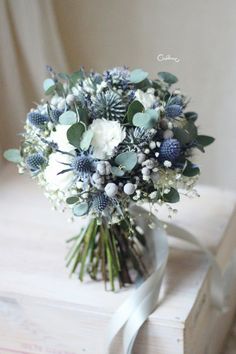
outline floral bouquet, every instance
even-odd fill
[[[172,73],[160,72],[154,80],[148,79],[148,73],[140,69],[130,71],[126,68],[114,68],[103,73],[91,72],[87,73],[82,69],[70,75],[63,73],[56,73],[48,66],[50,77],[44,81],[45,98],[28,113],[20,149],[11,149],[4,152],[5,158],[18,164],[20,174],[27,170],[42,188],[55,207],[61,209],[69,208],[75,217],[86,216],[88,221],[86,226],[82,228],[77,236],[67,241],[73,244],[68,256],[67,265],[71,267],[71,272],[80,274],[78,279],[82,280],[86,271],[93,280],[102,277],[105,282],[109,280],[113,291],[117,280],[120,286],[133,282],[137,276],[147,277],[148,271],[143,255],[148,252],[146,238],[142,229],[138,227],[131,211],[133,204],[149,203],[150,215],[154,208],[166,204],[171,214],[176,211],[169,204],[179,202],[179,193],[187,194],[195,192],[193,188],[200,172],[199,168],[191,161],[195,148],[203,152],[205,147],[215,140],[211,137],[198,134],[198,129],[195,123],[198,117],[195,112],[186,112],[188,100],[179,89],[170,89],[178,80]]]

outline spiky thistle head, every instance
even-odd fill
[[[182,110],[183,110],[182,106],[178,104],[170,104],[165,107],[165,111],[166,117],[170,118],[174,118],[180,116],[182,114]]]
[[[90,154],[81,153],[74,157],[71,164],[71,170],[77,175],[79,179],[84,180],[86,179],[94,173],[96,169],[96,163],[94,159]]]
[[[99,93],[96,97],[94,101],[92,106],[93,114],[94,118],[98,119],[99,118],[104,118],[108,120],[121,120],[124,118],[126,111],[126,106],[123,101],[121,97],[116,93],[110,90],[107,90],[109,91]]]
[[[109,198],[105,193],[102,192],[97,194],[93,197],[92,204],[92,209],[97,213],[101,213],[106,209],[109,204],[110,199]]]
[[[115,68],[108,70],[103,73],[104,80],[110,84],[112,86],[114,86],[118,88],[119,89],[125,90],[129,88],[129,78],[130,74],[129,70],[125,67],[115,67]]]
[[[159,157],[161,161],[167,160],[173,162],[180,156],[181,150],[181,146],[180,142],[176,139],[167,139],[163,141],[160,147],[159,153]]]
[[[43,165],[45,164],[46,160],[44,156],[40,153],[36,153],[29,155],[26,159],[26,165],[28,169],[32,172],[39,172]]]
[[[37,112],[30,112],[29,114],[28,112],[27,118],[30,124],[37,128],[41,128],[45,127],[45,126],[49,121],[49,120],[48,116]]]

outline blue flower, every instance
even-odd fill
[[[100,213],[104,211],[107,207],[109,205],[110,199],[105,193],[101,192],[94,196],[92,202],[92,208],[95,212]]]
[[[125,91],[125,90],[129,88],[129,77],[130,73],[128,69],[125,67],[115,67],[115,68],[108,70],[103,73],[104,80],[110,84],[111,86],[115,86]]]
[[[92,175],[96,170],[96,161],[89,151],[85,152],[77,152],[77,155],[75,156],[72,154],[58,150],[58,152],[72,156],[71,157],[71,163],[64,163],[62,164],[68,166],[68,167],[60,172],[58,173],[60,174],[67,173],[65,172],[73,171],[76,177],[76,181],[78,179],[86,183],[84,184],[86,185],[92,176]]]
[[[31,112],[29,113],[28,113],[27,117],[30,124],[38,128],[43,128],[49,121],[49,120],[48,116],[41,114],[37,112]]]
[[[92,107],[93,112],[93,116],[95,119],[99,119],[104,118],[108,120],[121,120],[124,118],[126,111],[126,106],[123,101],[121,97],[116,93],[110,90],[107,90],[109,91],[99,93],[96,97]]]
[[[177,104],[170,104],[172,105],[167,105],[165,108],[165,113],[168,118],[174,118],[180,116],[182,113],[182,106],[181,106]]]
[[[26,159],[26,164],[28,168],[31,172],[39,172],[43,165],[45,164],[46,160],[42,154],[40,153],[35,153],[31,155],[29,155]]]
[[[160,147],[159,154],[159,158],[162,162],[163,161],[167,160],[173,162],[180,156],[181,151],[181,147],[180,142],[176,139],[167,139],[163,141]]]

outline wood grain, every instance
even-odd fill
[[[102,282],[93,282],[87,279],[82,285],[76,277],[69,279],[68,272],[65,268],[64,259],[66,252],[65,240],[77,233],[82,224],[79,220],[72,224],[66,223],[67,216],[50,210],[50,205],[38,187],[26,176],[15,176],[14,168],[10,167],[1,173],[0,178],[0,353],[3,348],[22,353],[39,354],[70,354],[89,353],[104,354],[104,340],[109,319],[116,309],[133,290],[131,288],[122,290],[117,293],[105,292]],[[221,317],[211,309],[208,289],[210,273],[207,261],[202,254],[184,243],[170,240],[171,250],[167,271],[161,293],[160,306],[150,317],[141,330],[136,342],[134,353],[161,354],[217,354],[231,321],[236,299],[232,295],[230,312]],[[172,222],[184,227],[195,234],[201,242],[215,252],[221,265],[224,266],[236,244],[235,195],[228,191],[205,187],[198,187],[202,198],[190,199],[183,199],[178,207],[179,212]],[[168,220],[165,208],[157,213],[161,219]],[[212,331],[217,334],[217,348],[213,348]],[[116,344],[115,354],[120,353],[121,335]]]

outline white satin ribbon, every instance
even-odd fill
[[[134,206],[132,210],[137,223],[151,239],[153,244],[155,259],[155,267],[153,272],[138,288],[134,290],[130,297],[123,303],[113,315],[108,328],[107,351],[110,354],[115,354],[112,348],[113,341],[123,327],[123,348],[124,354],[131,354],[135,339],[142,325],[156,308],[158,304],[159,295],[162,282],[166,268],[168,258],[169,250],[167,238],[167,233],[171,236],[190,243],[196,246],[206,255],[211,267],[211,271],[210,292],[213,305],[220,311],[226,311],[226,299],[230,292],[229,288],[234,281],[231,279],[235,276],[236,260],[236,252],[229,262],[223,275],[221,270],[214,257],[192,234],[180,227],[169,223],[165,223],[166,227],[164,228],[162,223],[152,214],[152,220],[157,227],[151,230],[147,225],[147,219],[150,219],[150,213],[138,206]]]

